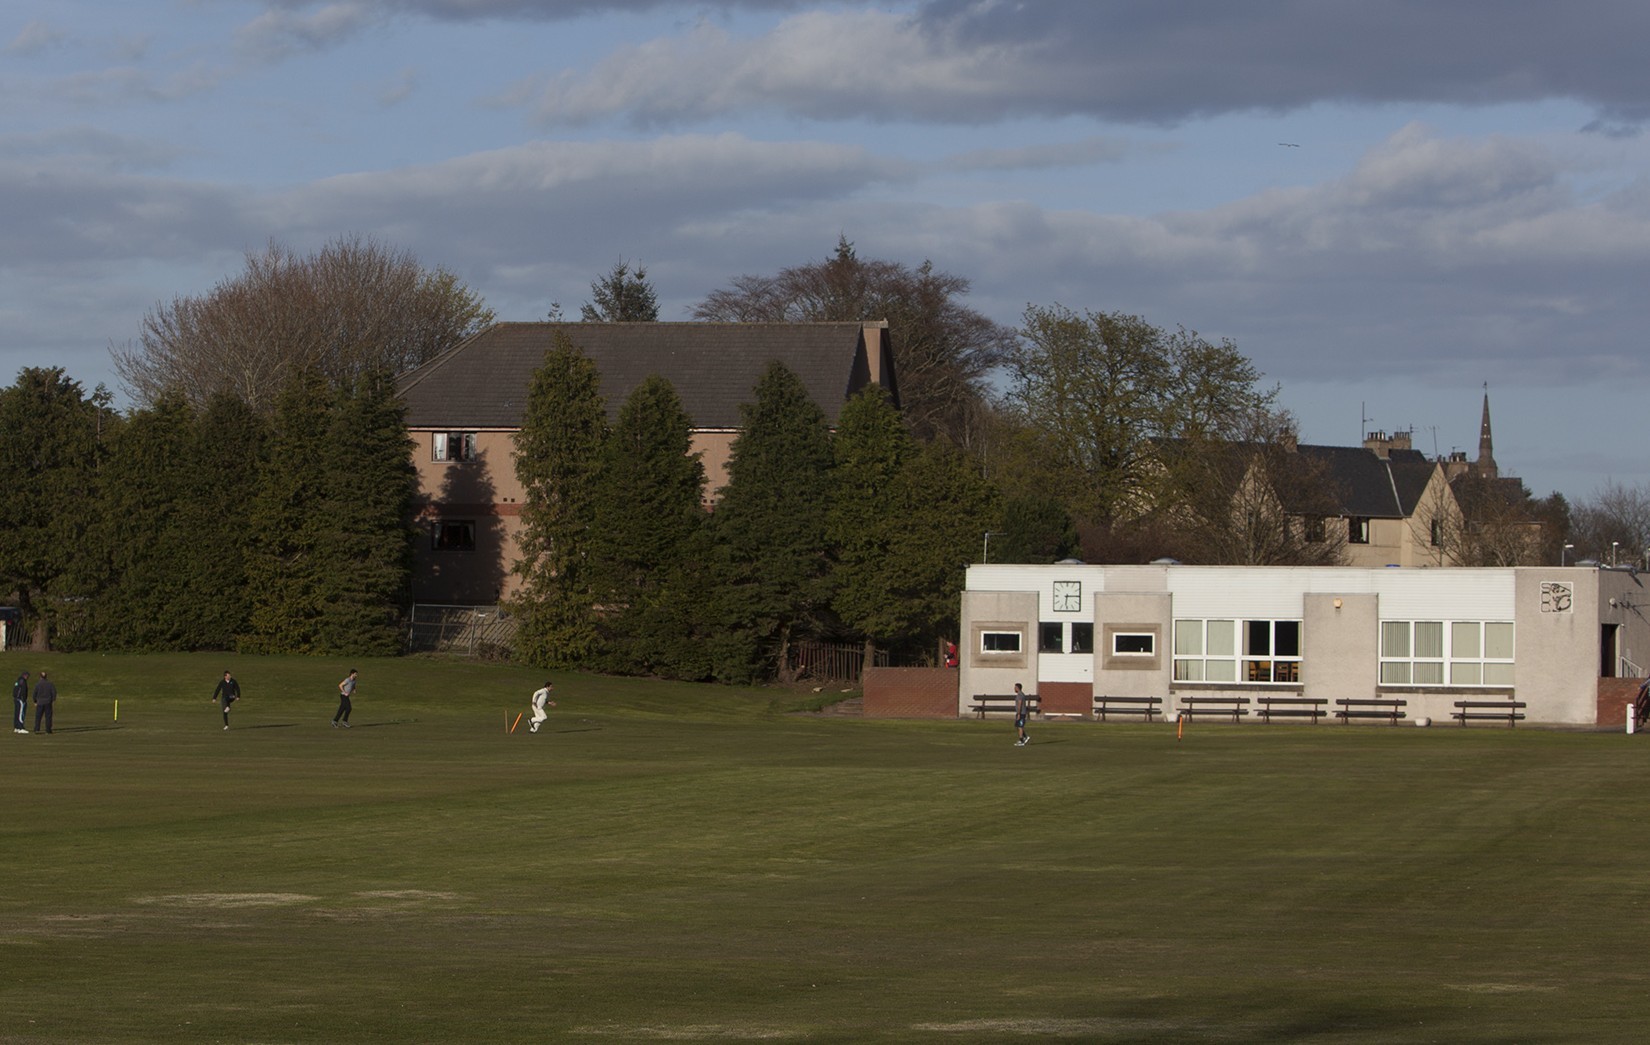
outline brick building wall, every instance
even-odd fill
[[[862,682],[864,704],[863,713],[866,718],[927,718],[954,719],[958,717],[958,670],[949,668],[891,667],[874,667],[865,669]]]
[[[1626,705],[1633,701],[1642,680],[1637,678],[1599,678],[1598,683],[1598,710],[1596,723],[1599,727],[1623,731],[1625,727]]]

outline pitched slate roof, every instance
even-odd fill
[[[1407,518],[1414,513],[1436,466],[1423,452],[1392,448],[1386,460],[1365,447],[1342,447],[1301,444],[1297,450],[1303,458],[1316,462],[1346,515],[1376,518]]]
[[[872,381],[873,360],[884,384],[898,399],[885,325],[855,323],[513,323],[498,323],[403,377],[399,383],[410,428],[520,428],[531,378],[560,331],[597,366],[609,419],[615,419],[626,397],[648,376],[657,372],[671,381],[696,429],[736,429],[741,427],[740,405],[751,401],[756,382],[774,359],[793,371],[833,425],[845,400]],[[874,359],[867,356],[865,334],[872,334]]]

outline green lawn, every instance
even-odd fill
[[[1619,735],[1475,728],[1193,726],[1178,743],[1171,725],[1046,724],[1019,750],[1007,722],[886,722],[790,715],[788,694],[561,675],[548,733],[504,732],[541,676],[523,669],[416,659],[363,662],[352,731],[328,728],[345,662],[278,658],[54,656],[0,655],[0,674],[48,666],[62,691],[56,736],[3,736],[0,777],[0,1042],[886,1041],[952,1043],[1052,1039],[1106,1042],[1638,1042],[1649,1034],[1646,793],[1650,740]],[[227,734],[207,696],[226,665],[246,687]]]

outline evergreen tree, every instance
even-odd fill
[[[105,455],[101,437],[113,422],[108,393],[101,388],[89,395],[60,368],[24,368],[13,385],[0,390],[0,489],[6,492],[0,499],[0,586],[14,594],[23,615],[23,626],[32,631],[32,648],[42,651],[51,648],[51,637],[79,557],[97,498],[98,469]]]
[[[627,262],[621,261],[607,274],[591,284],[593,301],[581,306],[581,319],[586,322],[652,322],[658,320],[659,313],[656,293],[646,277],[646,269],[639,266],[632,271]]]
[[[242,399],[226,394],[214,396],[195,418],[192,443],[187,454],[190,470],[189,496],[180,513],[188,536],[183,553],[186,566],[186,616],[179,635],[179,646],[184,649],[219,650],[235,648],[236,638],[247,630],[251,601],[247,570],[252,541],[249,522],[258,491],[268,433],[265,420]]]
[[[524,584],[509,606],[519,619],[515,654],[526,662],[546,668],[580,663],[597,648],[593,590],[588,555],[598,457],[607,431],[603,401],[599,393],[599,375],[593,363],[560,332],[530,384],[522,427],[516,437],[515,468],[526,497],[522,512],[521,559],[513,568]]]
[[[603,610],[604,666],[616,671],[651,672],[671,659],[666,651],[677,632],[661,604],[666,579],[680,572],[689,552],[692,537],[705,518],[703,503],[705,476],[699,455],[691,452],[691,423],[671,382],[653,374],[634,390],[622,407],[614,430],[603,445],[594,495],[590,553],[593,586]]]
[[[833,447],[834,463],[831,473],[831,504],[827,514],[827,535],[835,560],[831,574],[832,608],[846,625],[864,637],[868,664],[879,639],[886,643],[900,629],[899,610],[890,603],[890,559],[901,529],[911,524],[896,511],[904,499],[899,487],[917,447],[885,391],[872,385],[854,397],[842,410]]]
[[[154,650],[183,648],[189,609],[188,586],[193,535],[186,512],[192,503],[190,447],[194,438],[195,414],[179,397],[166,397],[151,408],[132,412],[107,440],[110,450],[101,472],[96,510],[81,555],[83,629],[72,638],[75,648]]]
[[[329,590],[328,570],[333,563],[327,547],[337,534],[337,526],[327,510],[332,487],[328,472],[329,399],[323,378],[316,370],[302,370],[293,375],[275,399],[268,446],[248,520],[251,548],[247,566],[248,589],[253,595],[246,629],[237,642],[243,651],[263,653],[312,653],[321,649],[320,619]]]
[[[404,423],[404,412],[388,371],[379,371],[342,386],[334,396],[325,447],[328,493],[323,510],[334,531],[323,553],[328,561],[325,599],[321,602],[316,634],[317,647],[322,652],[391,656],[401,650],[402,636],[398,610],[409,588],[414,530],[408,522],[416,492],[416,472],[409,458],[413,447]]]
[[[943,444],[927,444],[908,462],[900,487],[905,501],[894,509],[906,523],[891,548],[888,569],[893,576],[889,586],[891,601],[903,619],[892,620],[890,633],[907,648],[937,649],[939,641],[956,635],[965,571],[986,530],[1000,512],[994,488],[979,475],[972,461],[961,451]]]
[[[728,466],[729,481],[711,519],[712,542],[703,595],[702,638],[712,674],[726,682],[743,682],[782,673],[792,639],[819,632],[826,601],[825,513],[828,505],[832,452],[826,418],[794,373],[775,361],[757,383],[754,402],[742,407],[742,432],[734,441]]]

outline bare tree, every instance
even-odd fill
[[[1547,553],[1549,528],[1541,503],[1532,498],[1520,479],[1469,474],[1457,476],[1450,485],[1460,511],[1438,517],[1434,541],[1453,564],[1464,566],[1507,566],[1536,565],[1556,561]]]
[[[410,253],[394,250],[373,239],[353,235],[333,241],[311,256],[300,256],[273,241],[261,252],[247,254],[245,271],[198,297],[178,297],[147,312],[139,340],[113,350],[114,364],[126,390],[139,405],[150,405],[172,390],[199,408],[218,393],[230,392],[265,413],[295,366],[313,366],[330,379],[343,380],[374,370],[407,372],[493,322],[494,316],[479,297],[445,269],[425,270]]]
[[[1608,563],[1613,551],[1618,562],[1639,562],[1650,568],[1650,521],[1650,483],[1631,487],[1612,480],[1575,506],[1571,537],[1576,552],[1570,559],[1590,557]]]
[[[696,320],[724,322],[805,322],[886,320],[889,324],[903,416],[915,435],[922,439],[942,438],[965,446],[979,420],[986,376],[1001,363],[1012,341],[1012,332],[960,303],[971,287],[967,279],[936,270],[928,260],[914,270],[896,262],[859,259],[850,242],[841,237],[833,256],[825,261],[784,269],[774,276],[739,276],[727,288],[715,291],[691,311]]]

